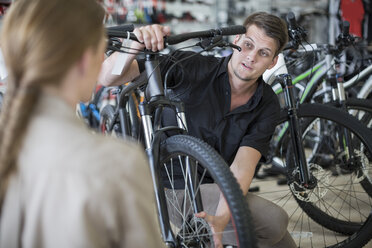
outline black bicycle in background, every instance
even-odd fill
[[[363,247],[372,237],[372,219],[371,215],[372,205],[372,132],[359,120],[341,108],[336,108],[328,104],[303,103],[296,98],[295,86],[290,75],[286,74],[277,75],[276,80],[283,90],[283,97],[284,101],[276,131],[271,143],[273,158],[288,187],[283,186],[275,190],[260,188],[258,195],[270,199],[287,211],[290,219],[289,230],[299,247]],[[345,28],[343,35],[347,36]]]
[[[369,176],[370,163],[372,156],[372,133],[355,118],[336,108],[322,104],[296,104],[290,75],[281,75],[277,78],[284,90],[285,106],[281,113],[278,128],[287,130],[284,154],[285,173],[288,186],[287,190],[273,192],[260,190],[260,196],[266,197],[265,193],[274,195],[274,201],[288,212],[290,219],[289,230],[297,243],[301,247],[361,247],[371,239],[372,218],[370,214],[372,209],[371,190],[372,181]],[[203,200],[198,191],[203,184],[213,181],[217,183],[230,208],[235,225],[237,234],[248,233],[248,239],[252,239],[252,226],[248,224],[241,231],[234,218],[244,217],[248,212],[245,205],[236,208],[228,192],[233,192],[231,185],[240,193],[236,198],[241,198],[241,193],[235,179],[231,179],[232,185],[223,183],[225,176],[232,176],[227,165],[214,150],[201,141],[188,136],[183,104],[165,94],[159,71],[160,64],[158,58],[162,54],[145,51],[146,61],[146,76],[117,89],[117,106],[106,105],[101,112],[101,131],[141,142],[146,150],[149,157],[157,196],[159,216],[164,240],[169,246],[190,247],[214,246],[211,242],[212,233],[207,223],[189,214],[200,211]],[[172,44],[196,37],[210,37],[196,43],[207,50],[217,46],[230,46],[221,38],[221,30],[196,32],[168,38],[168,44]],[[164,108],[173,108],[178,122],[178,127],[162,126],[161,117]],[[112,39],[109,49],[116,50],[121,48],[121,42]],[[110,36],[127,38],[127,34],[115,32],[108,32]],[[176,201],[178,194],[185,194],[185,200],[179,205]],[[177,216],[182,218],[182,224],[175,224],[172,220]],[[331,158],[332,163],[324,164],[320,158]],[[219,165],[215,166],[213,161],[206,160],[212,156],[216,158]],[[335,169],[343,172],[337,176],[332,175]],[[181,186],[176,178],[182,180]],[[311,241],[305,243],[305,238]],[[245,246],[240,243],[240,247],[250,247]],[[139,97],[144,100],[138,102]],[[252,241],[246,240],[249,245]]]
[[[119,137],[136,141],[142,144],[148,156],[155,192],[159,220],[163,240],[170,247],[214,247],[212,230],[204,219],[198,218],[193,215],[204,210],[203,203],[204,196],[201,189],[208,184],[215,183],[218,187],[230,210],[232,227],[223,231],[223,236],[236,236],[237,244],[226,244],[241,247],[255,247],[253,228],[250,218],[250,213],[239,185],[226,163],[218,153],[206,143],[194,137],[187,135],[187,126],[183,103],[176,99],[171,98],[164,89],[160,73],[161,62],[158,57],[167,55],[146,50],[140,52],[145,58],[146,73],[135,80],[115,89],[117,100],[116,106],[108,104],[101,110],[100,130],[110,135],[114,134]],[[203,50],[207,51],[217,46],[227,46],[231,45],[223,40],[223,36],[239,34],[247,32],[243,26],[230,27],[170,36],[166,37],[166,45],[176,44],[193,38],[202,39],[197,44],[203,44]],[[122,52],[122,42],[119,38],[137,40],[133,33],[124,32],[117,27],[108,29],[109,45],[107,50]],[[165,108],[173,109],[177,120],[178,126],[164,126],[161,121]]]

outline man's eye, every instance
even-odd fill
[[[249,48],[253,47],[252,46],[252,44],[250,43],[246,43],[246,47]]]
[[[261,56],[267,57],[269,54],[267,52],[263,51],[261,51],[260,55],[261,53]]]

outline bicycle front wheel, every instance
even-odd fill
[[[302,136],[302,145],[304,149],[308,168],[314,184],[305,185],[300,181],[302,171],[297,166],[291,142],[286,150],[285,168],[288,186],[277,186],[276,192],[260,191],[261,196],[270,199],[286,210],[290,218],[288,229],[292,236],[300,247],[331,247],[335,245],[339,247],[361,247],[372,238],[372,226],[370,214],[372,209],[372,200],[366,186],[371,184],[371,163],[372,139],[370,131],[357,120],[344,112],[328,106],[316,104],[302,104],[298,110],[298,114]],[[344,133],[350,135],[351,140],[346,142]],[[288,119],[286,112],[281,120],[283,123]]]
[[[370,177],[372,148],[372,137],[368,129],[346,113],[320,105],[304,105],[299,111],[300,122],[302,129],[302,139],[309,170],[314,179],[314,185],[309,187],[302,186],[299,180],[300,172],[296,166],[291,145],[289,145],[287,156],[288,174],[288,182],[291,190],[298,204],[307,215],[323,227],[338,233],[349,235],[359,232],[358,238],[352,237],[343,240],[335,235],[336,244],[350,245],[353,241],[353,245],[361,246],[368,242],[372,235],[370,231],[372,226],[359,229],[367,221],[372,209],[371,192],[368,191],[372,182]]]
[[[209,214],[214,215],[220,197],[226,201],[231,215],[231,221],[222,233],[224,245],[232,245],[240,247],[255,247],[253,232],[253,227],[250,221],[250,214],[247,203],[244,199],[240,187],[228,166],[215,150],[205,143],[196,138],[185,135],[176,135],[168,138],[162,143],[160,152],[161,160],[161,171],[165,192],[170,222],[173,233],[179,242],[179,247],[214,247],[213,242],[213,231],[208,223],[203,219],[195,217],[195,213],[204,211]]]

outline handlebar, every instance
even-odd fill
[[[124,33],[129,32],[133,32],[134,30],[134,25],[132,24],[125,24],[123,25],[107,27],[106,28],[107,33],[109,37],[112,36],[113,33],[119,32]]]
[[[287,15],[288,33],[290,40],[283,50],[293,49],[300,53],[302,52],[317,51],[325,51],[329,54],[339,55],[346,47],[354,43],[354,37],[349,33],[350,23],[347,21],[343,21],[342,24],[341,32],[337,38],[336,45],[333,46],[328,44],[326,45],[309,45],[309,49],[307,49],[302,46],[305,49],[298,49],[300,44],[306,39],[306,31],[300,26],[297,23],[293,12],[289,12]],[[318,47],[315,50],[314,47]]]
[[[294,29],[297,27],[297,24],[294,13],[293,12],[289,12],[287,15],[287,21],[289,25],[289,29],[293,30]]]
[[[219,35],[226,36],[231,35],[244,34],[246,31],[246,27],[239,25],[227,27],[222,28],[213,29],[202,31],[192,32],[168,36],[164,37],[165,44],[170,45],[177,44],[190,39],[197,38],[208,38],[213,37]],[[114,37],[119,38],[128,38],[128,31],[129,33],[129,39],[139,42],[137,38],[132,31],[126,30],[122,27],[123,28],[109,27],[111,28],[106,28],[107,34],[110,39]]]
[[[226,28],[212,29],[204,31],[193,32],[175,35],[172,35],[165,38],[167,44],[171,45],[175,44],[180,43],[189,39],[198,38],[208,38],[213,37],[219,35],[225,36],[232,35],[242,34],[246,33],[246,29],[244,26],[238,25],[234,25],[236,26],[224,27]]]
[[[336,40],[336,47],[339,52],[341,52],[343,49],[352,44],[354,44],[355,39],[354,38],[349,32],[350,24],[348,21],[344,21],[343,20],[341,29],[342,31],[339,35]]]
[[[342,26],[342,33],[344,36],[348,36],[349,34],[350,23],[347,21],[343,21]]]
[[[289,12],[286,17],[288,25],[288,33],[290,40],[284,49],[284,50],[293,49],[297,49],[299,45],[304,40],[305,40],[307,35],[305,30],[299,25],[297,24],[295,16],[293,12]]]

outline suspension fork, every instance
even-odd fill
[[[146,152],[148,157],[152,177],[154,186],[159,222],[163,239],[170,247],[173,244],[177,244],[178,242],[171,230],[165,193],[161,175],[160,156],[160,144],[166,132],[175,129],[175,127],[166,127],[158,130],[155,133],[153,123],[152,116],[156,111],[155,106],[160,112],[164,104],[168,105],[169,102],[162,98],[160,98],[150,103],[146,102],[140,103],[139,108],[144,134]],[[194,206],[195,212],[199,212],[203,210],[203,208],[200,191],[196,190],[199,183],[196,167],[194,163],[196,163],[187,157],[186,161],[187,181],[187,187],[190,193],[190,198],[195,199]],[[183,103],[177,103],[173,102],[169,105],[175,105],[176,107],[177,118],[179,117],[180,121],[178,121],[179,130],[187,131],[186,122],[184,111]]]
[[[279,82],[284,90],[285,100],[288,112],[289,121],[288,121],[293,149],[294,153],[296,166],[299,168],[300,174],[300,181],[303,186],[307,187],[311,187],[316,184],[315,178],[311,176],[306,159],[304,149],[302,143],[302,133],[300,128],[299,121],[297,113],[296,103],[294,99],[294,95],[292,81],[291,76],[287,74],[283,74],[276,76]]]
[[[157,205],[158,217],[160,228],[163,239],[168,246],[172,248],[173,244],[177,244],[177,241],[171,230],[166,199],[164,188],[161,178],[161,174],[160,170],[159,161],[161,134],[155,135],[153,130],[151,114],[151,109],[148,103],[141,103],[139,106],[139,111],[141,116],[141,120],[144,131],[145,147],[146,153],[149,161],[149,165],[153,182],[153,188],[154,186],[156,205]]]
[[[327,78],[331,85],[332,91],[333,101],[342,109],[348,113],[348,110],[346,104],[346,96],[344,86],[344,81],[342,76],[338,75],[339,71],[339,63],[336,59],[333,67],[331,64],[331,55],[327,55],[326,60],[327,58],[327,66],[330,68],[327,74]],[[341,127],[337,130],[340,141],[342,141],[342,147],[340,147],[345,153],[346,161],[351,161],[353,165],[355,156],[354,151],[351,134],[347,129]]]

